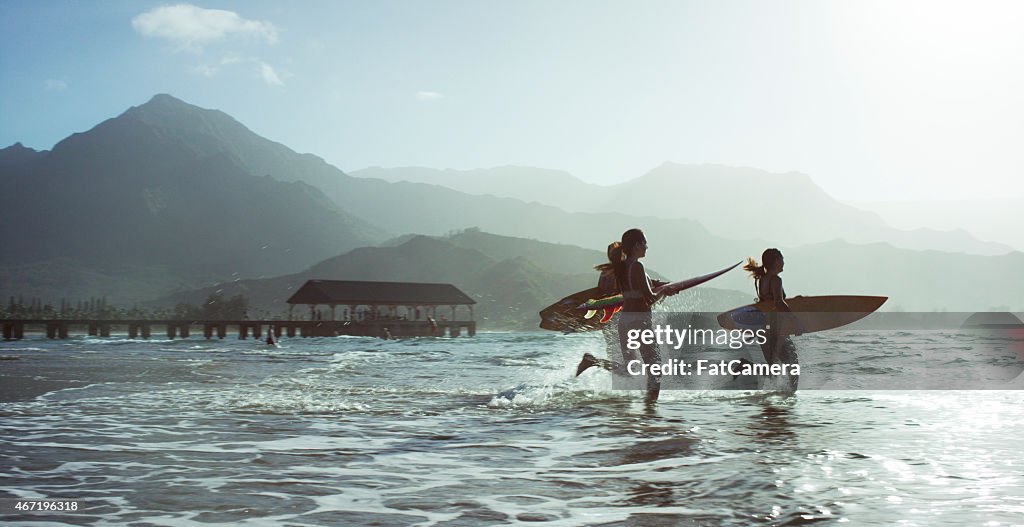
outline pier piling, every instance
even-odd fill
[[[239,339],[247,339],[251,331],[253,337],[261,340],[267,335],[294,337],[327,337],[343,335],[373,337],[388,334],[393,338],[435,336],[446,336],[455,337],[465,334],[472,336],[476,334],[476,323],[472,321],[443,321],[439,323],[420,320],[387,319],[381,320],[343,320],[339,321],[319,320],[247,320],[233,321],[211,320],[146,320],[0,319],[0,328],[4,340],[18,340],[24,338],[25,326],[36,332],[43,332],[48,339],[67,339],[73,330],[92,336],[110,337],[113,326],[126,329],[129,339],[150,339],[154,325],[158,331],[165,332],[167,339],[190,338],[192,325],[201,328],[203,337],[224,339],[229,331],[238,328]]]

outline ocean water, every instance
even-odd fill
[[[832,390],[801,389],[794,394],[760,390],[720,391],[666,390],[656,407],[644,406],[641,392],[613,390],[610,374],[594,369],[575,379],[574,369],[582,353],[606,354],[600,334],[482,333],[473,338],[382,340],[363,338],[286,339],[275,349],[253,340],[143,340],[80,338],[53,342],[37,337],[0,344],[0,382],[4,383],[0,417],[0,522],[6,525],[375,525],[494,525],[517,524],[630,526],[801,525],[1024,525],[1024,392],[1016,390],[962,391],[858,390],[855,383],[873,374],[885,376],[943,351],[937,373],[954,379],[963,365],[979,361],[971,344],[939,332],[833,332],[795,338],[806,382]],[[81,505],[75,513],[15,513],[11,498],[74,499]],[[863,373],[844,387],[840,373],[853,370]]]

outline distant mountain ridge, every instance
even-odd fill
[[[604,255],[600,251],[491,234],[475,229],[468,229],[445,237],[409,236],[393,246],[359,248],[318,263],[299,273],[261,280],[243,280],[176,294],[159,300],[154,305],[172,306],[179,302],[199,304],[212,292],[218,291],[227,296],[242,294],[250,298],[253,310],[279,316],[286,311],[286,301],[307,279],[430,282],[451,283],[476,300],[475,312],[482,329],[532,330],[537,328],[540,309],[568,294],[595,286],[598,274],[591,266],[602,261]],[[705,287],[697,294],[687,295],[688,301],[709,308],[725,308],[746,301],[746,294]],[[296,316],[305,317],[309,312],[297,309]]]
[[[563,171],[511,166],[471,170],[440,170],[420,167],[370,168],[351,172],[351,176],[440,185],[471,194],[486,194],[555,206],[574,212],[620,211],[628,214],[697,221],[715,235],[733,239],[772,238],[779,244],[792,245],[821,242],[839,238],[854,243],[886,242],[904,248],[990,255],[1006,254],[1014,249],[1009,245],[979,240],[962,231],[943,231],[928,229],[903,230],[889,226],[878,214],[837,201],[815,184],[809,176],[797,172],[773,173],[753,168],[665,163],[643,175],[621,184],[604,186],[587,183]],[[766,224],[772,225],[772,233],[763,232]]]
[[[283,182],[256,171],[233,149],[223,147],[230,136],[257,137],[221,112],[196,111],[169,96],[160,95],[90,129],[62,140],[51,151],[31,153],[15,146],[3,150],[0,177],[13,191],[0,194],[0,234],[6,246],[0,254],[0,268],[64,259],[102,275],[116,268],[136,270],[125,274],[96,279],[95,284],[125,282],[119,291],[63,290],[62,295],[107,294],[120,301],[138,300],[131,288],[133,279],[151,275],[149,269],[161,269],[166,288],[222,277],[279,274],[300,269],[311,261],[387,238],[390,234],[340,209],[318,189],[304,182]],[[20,283],[0,277],[0,292],[28,289],[44,293],[53,278],[43,275]]]
[[[0,295],[39,290],[59,296],[107,295],[113,303],[154,297],[153,291],[186,291],[205,284],[295,273],[319,261],[407,233],[436,236],[474,226],[487,233],[596,250],[597,261],[567,252],[521,246],[517,242],[480,240],[478,252],[520,270],[530,263],[547,272],[585,273],[602,260],[605,246],[631,227],[643,227],[650,243],[649,265],[673,280],[706,273],[777,245],[787,256],[787,286],[805,294],[886,294],[903,308],[969,310],[1016,304],[1024,295],[1024,284],[1018,279],[1024,253],[984,256],[900,249],[884,243],[860,244],[834,240],[811,244],[787,244],[779,222],[745,210],[735,218],[750,239],[725,239],[690,219],[654,217],[648,207],[606,207],[597,212],[568,212],[558,207],[503,197],[472,195],[436,185],[352,177],[315,156],[298,153],[255,134],[222,112],[202,109],[163,95],[59,143],[52,151],[34,154],[23,148],[5,149],[0,159],[29,159],[21,168],[0,170],[0,180],[16,191],[0,194],[0,233],[6,244],[0,255]],[[664,186],[620,197],[652,203],[673,203],[696,210],[721,204],[705,191],[683,193],[671,187],[675,167],[667,166]],[[752,282],[741,273],[730,273],[715,281],[716,287],[748,291]],[[822,191],[812,189],[790,197],[802,202]],[[767,212],[787,218],[784,207],[767,204]],[[555,299],[568,288],[550,281]],[[385,263],[372,263],[375,271],[387,269]],[[946,268],[948,275],[929,271]]]
[[[391,182],[406,182],[438,185],[469,194],[512,198],[526,202],[534,202],[557,206],[569,212],[593,212],[593,202],[605,196],[606,187],[585,182],[565,171],[519,166],[502,166],[485,169],[461,170],[418,167],[371,167],[348,173],[355,177],[380,179]]]
[[[0,175],[8,174],[25,166],[30,164],[45,155],[45,152],[41,152],[34,149],[23,146],[20,141],[10,146],[0,150]]]
[[[422,236],[413,236],[399,245],[387,247],[363,247],[322,261],[301,272],[274,278],[223,283],[214,287],[179,293],[157,301],[156,305],[170,306],[180,302],[200,304],[211,292],[220,291],[227,296],[243,294],[249,297],[253,312],[265,311],[279,316],[286,311],[286,300],[307,280],[320,279],[451,283],[476,300],[475,313],[483,328],[494,329],[535,329],[538,309],[557,298],[547,299],[551,291],[563,287],[582,289],[590,286],[596,274],[585,271],[573,274],[554,273],[539,267],[527,258],[521,257],[499,260],[470,247],[461,246],[448,239]],[[295,313],[302,318],[308,314],[301,310]]]
[[[918,229],[925,225],[932,225],[942,229],[950,229],[986,240],[1000,240],[1010,244],[1018,250],[1024,251],[1024,229],[1019,228],[1024,222],[1024,197],[1005,196],[991,199],[966,199],[935,202],[909,201],[857,203],[857,207],[875,212],[891,224],[901,229]]]

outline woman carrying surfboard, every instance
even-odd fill
[[[620,241],[615,241],[607,247],[607,262],[595,266],[594,269],[600,272],[597,286],[599,298],[610,296],[620,293],[615,273],[616,264],[622,261],[624,257]],[[585,353],[577,368],[576,377],[594,365],[612,372],[619,372],[624,371],[621,364],[609,359],[600,359],[589,353]],[[601,326],[602,333],[606,343],[606,349],[610,358],[614,349],[618,349],[617,327],[609,323]]]
[[[769,248],[763,251],[760,265],[752,258],[748,258],[743,269],[751,273],[754,280],[759,302],[772,302],[776,309],[768,315],[768,329],[767,342],[761,345],[762,352],[767,363],[772,365],[778,363],[796,365],[798,361],[795,347],[788,336],[779,332],[778,328],[782,327],[782,321],[777,313],[792,313],[792,309],[787,303],[781,277],[779,275],[784,270],[784,259],[782,253],[776,248]],[[796,326],[798,335],[803,333],[801,322],[792,315],[788,315]],[[789,377],[792,390],[796,390],[798,379],[797,375]]]
[[[621,242],[626,261],[617,263],[614,273],[623,293],[623,307],[619,322],[619,334],[620,346],[624,356],[628,356],[627,335],[630,330],[652,330],[651,314],[653,305],[662,297],[676,294],[679,289],[669,288],[662,288],[656,293],[640,259],[646,256],[648,248],[647,240],[641,229],[630,229],[623,234]],[[639,354],[646,365],[661,363],[657,345],[640,343]],[[658,400],[661,386],[660,376],[648,375],[645,401],[649,404]]]
[[[614,241],[607,248],[607,253],[608,262],[595,266],[594,269],[600,272],[597,286],[602,296],[609,296],[619,293],[619,288],[615,276],[615,265],[623,259],[623,254],[620,241]]]
[[[630,229],[623,234],[620,247],[624,258],[615,259],[609,250],[610,261],[614,278],[623,296],[623,305],[618,326],[620,350],[625,358],[636,356],[627,348],[627,335],[630,330],[648,330],[652,329],[651,316],[651,308],[660,298],[678,293],[678,288],[660,288],[656,294],[652,281],[646,273],[643,263],[638,260],[646,256],[648,245],[645,235],[640,229]],[[577,375],[594,364],[615,371],[622,366],[613,362],[598,359],[586,353],[577,370]],[[644,363],[649,365],[661,362],[656,345],[640,343],[639,354]],[[648,375],[645,402],[652,403],[658,399],[660,392],[660,376]]]

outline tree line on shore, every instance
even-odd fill
[[[181,302],[171,308],[143,308],[133,304],[131,308],[109,304],[105,296],[99,298],[93,297],[75,302],[62,298],[59,304],[53,304],[36,297],[30,298],[28,304],[22,296],[16,297],[10,296],[6,306],[0,306],[0,319],[34,319],[57,320],[89,319],[102,320],[241,320],[249,317],[249,298],[241,293],[226,299],[220,291],[209,294],[201,305]]]

